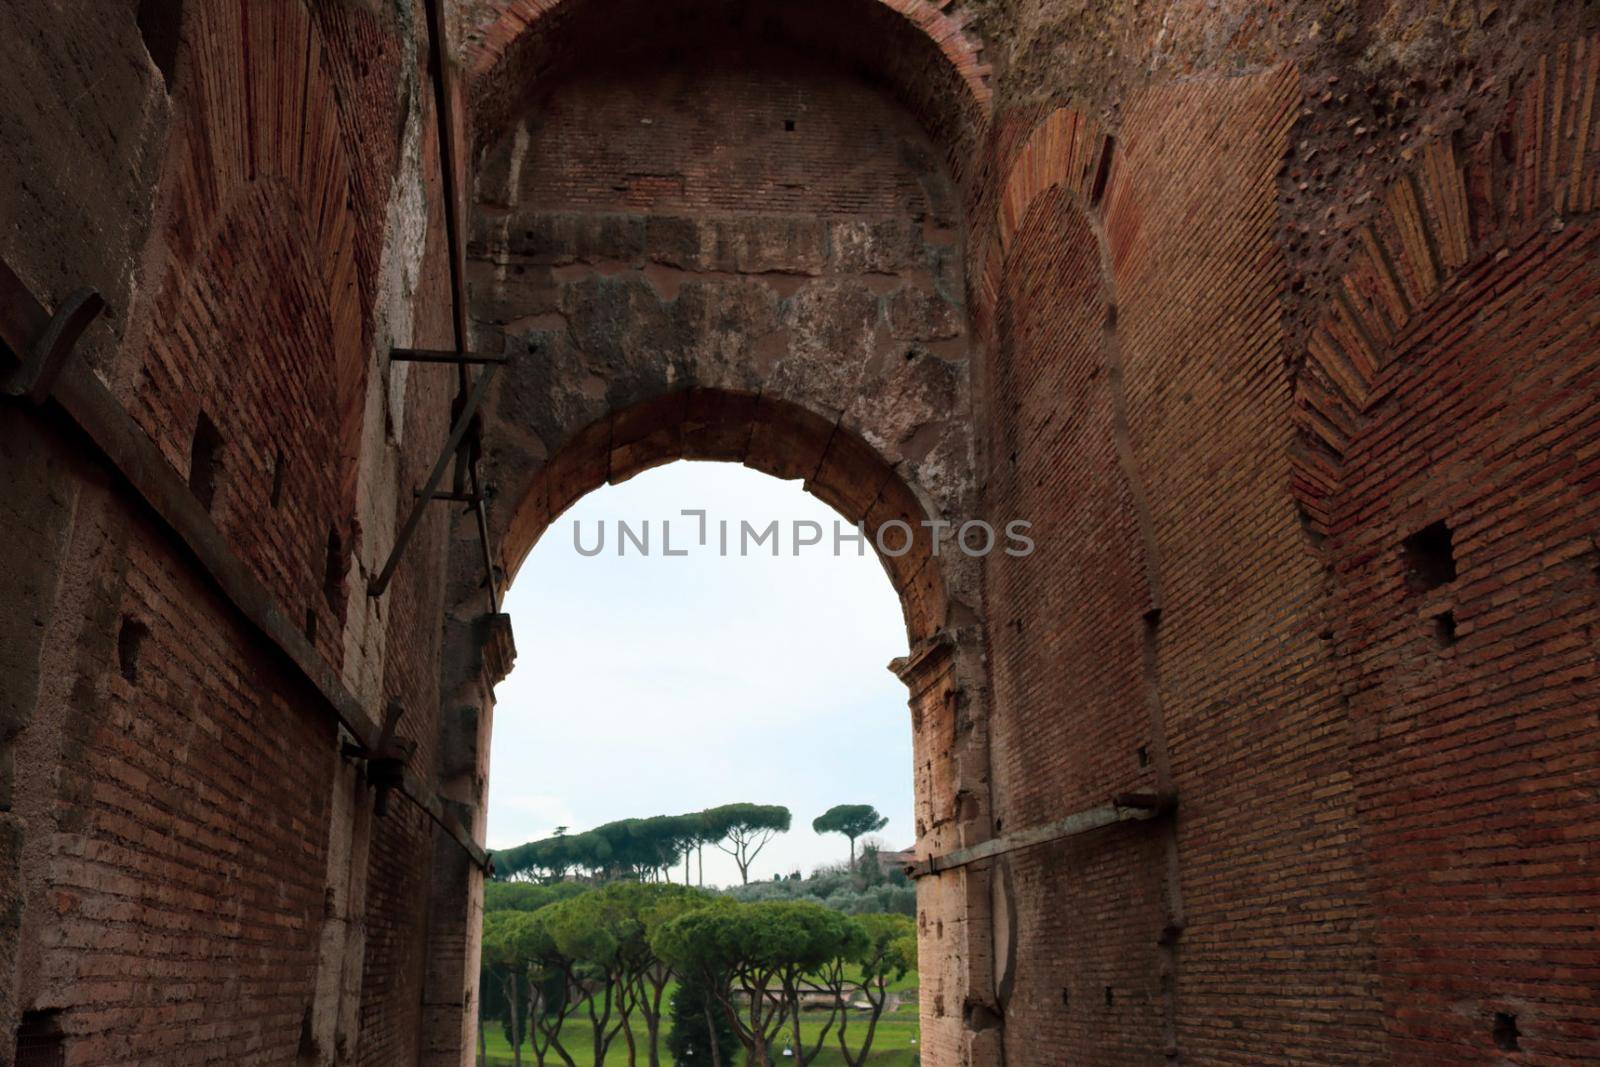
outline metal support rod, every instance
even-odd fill
[[[80,288],[69,295],[31,346],[14,383],[16,394],[25,396],[34,405],[42,404],[54,388],[55,382],[81,335],[105,307],[105,302],[98,292],[88,288]]]
[[[39,402],[52,402],[93,444],[106,461],[200,567],[231,606],[321,696],[327,708],[362,749],[370,752],[385,744],[386,730],[344,686],[340,677],[319,654],[251,569],[235,554],[208,513],[149,436],[91,369],[79,362],[61,358],[54,367],[54,386]],[[4,262],[0,263],[0,374],[21,363],[48,342],[47,327],[70,311],[75,320],[87,304],[67,301],[53,318]],[[490,870],[489,856],[457,818],[448,817],[439,798],[407,769],[402,773],[398,790],[439,824],[482,870]]]
[[[470,463],[469,471],[471,485],[470,494],[473,499],[473,505],[486,574],[486,583],[491,615],[497,615],[501,612],[498,597],[498,577],[493,559],[487,515],[477,461]]]
[[[418,526],[427,504],[431,502],[440,482],[466,437],[475,415],[492,382],[497,366],[490,364],[481,372],[421,492],[405,522],[397,536],[389,557],[376,579],[369,585],[368,596],[379,597],[384,593],[404,551]]]
[[[1175,798],[1152,793],[1124,794],[1113,797],[1110,804],[1078,812],[1052,823],[926,859],[908,867],[906,872],[913,878],[925,877],[1010,852],[1083,834],[1121,822],[1153,819],[1172,810],[1176,802]]]
[[[391,361],[430,363],[463,364],[507,364],[510,360],[510,356],[502,353],[478,353],[450,350],[401,348],[393,348],[390,354]]]

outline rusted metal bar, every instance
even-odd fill
[[[473,839],[468,829],[453,812],[448,812],[436,793],[430,789],[408,768],[402,768],[397,786],[400,792],[425,812],[437,825],[454,839],[476,866],[486,874],[492,874],[492,860],[486,850]]]
[[[103,298],[94,289],[82,288],[69,295],[28,349],[20,367],[13,377],[9,392],[26,397],[34,405],[42,404],[53,390],[55,382],[82,333],[106,306]]]
[[[1175,798],[1152,793],[1115,795],[1109,804],[1078,812],[1048,824],[926,859],[907,867],[906,873],[914,878],[925,877],[1014,851],[1084,834],[1122,822],[1152,819],[1167,813],[1175,806]]]
[[[473,505],[485,569],[485,580],[491,615],[500,615],[500,606],[498,595],[498,576],[493,556],[484,496],[477,462],[473,461],[470,466],[470,495],[473,499]]]
[[[474,417],[492,382],[497,366],[490,364],[481,372],[425,484],[397,536],[388,559],[379,574],[369,586],[368,593],[372,598],[382,596],[394,574],[403,553],[421,520],[425,508],[432,500],[444,475],[472,425]]]
[[[477,501],[477,497],[470,493],[458,493],[442,491],[433,493],[430,499],[440,501],[472,504]],[[413,497],[418,498],[423,498],[425,493],[419,488],[413,490]]]
[[[189,553],[248,624],[283,655],[290,665],[322,698],[341,725],[362,748],[371,752],[387,745],[385,730],[350,692],[253,572],[236,556],[208,513],[150,438],[87,364],[63,357],[53,357],[52,386],[39,402],[56,405],[89,439],[134,492]],[[63,343],[69,355],[74,339],[65,328],[54,342],[46,334],[53,320],[65,322],[60,314],[52,317],[4,262],[0,263],[0,370],[13,370],[41,345],[50,348]],[[488,869],[488,856],[456,819],[446,818],[443,807],[433,792],[410,772],[404,770],[397,787],[451,835],[479,867]],[[79,300],[69,312],[76,320],[92,302]]]
[[[507,364],[511,357],[502,353],[478,353],[450,350],[396,348],[391,350],[391,361],[458,364]]]

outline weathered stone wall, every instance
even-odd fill
[[[471,272],[478,345],[515,354],[489,413],[487,471],[497,501],[491,519],[512,571],[545,528],[584,492],[675,458],[728,460],[796,480],[873,533],[890,520],[908,521],[917,533],[911,552],[883,561],[903,600],[916,663],[906,680],[932,702],[913,736],[919,776],[926,786],[916,832],[928,853],[982,839],[988,792],[978,647],[976,565],[949,547],[935,558],[922,519],[964,520],[976,514],[960,204],[940,151],[897,98],[832,63],[723,26],[685,68],[675,43],[543,84],[479,161]],[[970,928],[971,900],[987,897],[987,882],[959,875],[926,897],[921,918],[929,963],[925,1046],[962,1056],[969,964],[989,951],[986,910]]]

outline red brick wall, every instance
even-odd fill
[[[1596,431],[1591,211],[1595,208],[1592,41],[1531,64],[1500,129],[1463,148],[1439,139],[1412,152],[1412,171],[1372,195],[1380,207],[1303,354],[1283,313],[1289,287],[1274,200],[1301,88],[1290,70],[1142,88],[1123,104],[1102,204],[1095,204],[1096,135],[1071,118],[1003,168],[992,235],[980,244],[980,317],[995,331],[985,377],[990,509],[1024,506],[1061,554],[1090,560],[1058,575],[1050,558],[987,567],[997,820],[1019,804],[1009,777],[1072,809],[1080,780],[1123,789],[1112,755],[1147,732],[1164,736],[1179,804],[1168,854],[1126,830],[1014,855],[995,892],[1019,913],[1016,983],[1007,1012],[1007,1047],[1034,1063],[1040,1032],[1093,1063],[1159,1054],[1158,1027],[1194,1062],[1502,1062],[1512,1045],[1545,1063],[1581,1063],[1597,1047],[1589,994],[1600,947],[1592,931],[1595,662],[1590,623],[1600,599],[1590,469]],[[1107,457],[1119,428],[1098,413],[1123,388],[1135,518],[1147,500],[1143,576],[1161,610],[1148,669],[1155,699],[1138,699],[1134,654],[1114,623],[1148,603],[1130,558],[1139,556]],[[1085,1036],[1072,1030],[1077,985],[1104,971],[1108,948],[1136,986],[1155,991],[1170,974],[1174,999],[1148,998],[1130,1018],[1107,1010]],[[1407,586],[1401,541],[1439,519],[1452,526],[1458,576],[1429,591]],[[1059,421],[1094,436],[1047,459],[1028,447]],[[1075,606],[1088,602],[1094,641],[1047,651],[1076,632]],[[1019,607],[1049,613],[1043,636],[1010,624]],[[1121,665],[1125,684],[1094,701],[1081,691]],[[1086,307],[1114,300],[1114,326],[1096,332]],[[1163,916],[1180,922],[1175,947],[1162,952]],[[1088,397],[1068,383],[1082,365],[1095,385]],[[1096,874],[1118,863],[1123,878],[1096,886]],[[1110,706],[1109,731],[1096,733],[1097,706]],[[1090,231],[1103,234],[1104,273]]]
[[[449,368],[413,368],[404,417],[385,435],[383,405],[367,387],[375,342],[451,346],[436,155],[403,161],[399,146],[412,103],[427,103],[413,25],[387,8],[253,0],[186,5],[176,63],[145,107],[171,110],[152,166],[117,175],[128,187],[37,181],[47,202],[16,215],[27,251],[0,249],[32,281],[35,256],[58,217],[115,217],[126,200],[148,205],[147,234],[93,254],[137,265],[139,283],[110,315],[118,335],[94,353],[120,399],[180,477],[188,473],[194,427],[203,411],[221,439],[211,519],[297,628],[316,616],[315,648],[378,717],[386,699],[406,705],[399,733],[417,744],[411,770],[431,782],[435,768],[446,517],[441,509],[422,525],[384,601],[370,602],[364,591],[444,434],[455,379]],[[400,797],[357,854],[358,911],[337,914],[333,889],[351,860],[349,840],[331,853],[329,815],[343,767],[332,711],[219,595],[181,545],[72,433],[51,426],[72,454],[57,490],[74,508],[52,609],[41,618],[42,694],[17,745],[16,809],[22,818],[21,925],[16,1007],[58,1011],[69,1063],[292,1062],[301,1054],[385,1064],[414,1060],[420,1034],[433,825]],[[22,29],[23,61],[61,66],[65,92],[104,71],[57,54],[78,30],[42,10]],[[109,64],[148,64],[131,11],[107,15],[123,46]],[[426,246],[417,276],[398,286],[404,267],[379,268],[409,228]],[[391,214],[391,197],[421,172],[428,218]],[[145,631],[134,678],[123,677],[118,638],[126,618]],[[116,117],[80,93],[84,137]],[[23,148],[55,133],[8,114]],[[350,983],[352,1029],[327,1027]],[[72,281],[93,279],[78,261],[51,266]],[[330,589],[329,532],[340,538]],[[13,985],[7,976],[0,1005],[10,1015]]]
[[[1561,233],[1532,232],[1509,244],[1507,258],[1471,269],[1395,339],[1381,390],[1350,446],[1328,547],[1339,587],[1336,639],[1348,687],[1356,799],[1375,891],[1375,938],[1393,1063],[1501,1063],[1504,1052],[1488,1041],[1495,1011],[1517,1016],[1522,1051],[1545,1062],[1584,1062],[1600,1045],[1594,1009],[1600,950],[1592,918],[1600,908],[1595,848],[1600,824],[1600,684],[1594,630],[1600,615],[1600,504],[1593,493],[1600,428],[1600,340],[1593,309],[1600,292],[1594,226],[1574,226]],[[1410,579],[1401,541],[1441,519],[1450,527],[1455,577],[1429,589]]]
[[[335,754],[333,725],[314,705],[314,695],[292,682],[203,581],[174,558],[163,532],[115,500],[100,495],[75,534],[80,550],[104,561],[91,574],[99,604],[60,665],[71,670],[70,714],[24,736],[24,791],[54,793],[48,811],[29,805],[31,829],[52,832],[28,842],[48,889],[29,906],[36,944],[26,985],[40,1006],[60,1008],[70,1064],[227,1059],[230,1063],[277,1064],[293,1059],[314,988],[327,833],[325,800]],[[118,636],[126,618],[148,628],[132,680],[120,670]]]
[[[537,103],[526,119],[527,141],[515,149],[522,172],[519,203],[557,210],[577,208],[698,213],[757,212],[770,213],[819,212],[865,216],[894,216],[910,208],[926,211],[916,172],[887,148],[903,140],[923,140],[915,125],[891,100],[780,52],[753,55],[743,49],[736,53],[714,50],[696,57],[694,67],[664,69],[648,64],[612,70],[554,90]]]
[[[1010,246],[996,345],[988,373],[995,420],[989,443],[991,476],[985,508],[992,521],[1028,518],[1036,553],[1020,559],[997,553],[986,560],[985,579],[994,715],[991,731],[995,832],[1020,833],[1155,783],[1144,704],[1144,617],[1150,609],[1134,505],[1116,450],[1112,389],[1103,352],[1112,306],[1101,276],[1099,247],[1083,211],[1057,186],[1035,200]],[[1095,1063],[1144,1063],[1159,1050],[1159,996],[1152,953],[1163,922],[1151,892],[1159,887],[1159,838],[1143,827],[1111,838],[1027,850],[1008,859],[1015,913],[1014,990],[1004,1003],[1008,1054],[1025,1060],[1037,1048],[1069,1049]]]
[[[324,284],[295,204],[283,190],[268,186],[242,197],[219,225],[202,261],[165,291],[154,314],[160,325],[143,362],[133,412],[175,469],[189,474],[192,441],[198,419],[207,417],[220,435],[211,515],[239,553],[302,626],[308,612],[317,616],[316,645],[331,664],[342,662],[341,634],[348,590],[342,568],[331,591],[327,587],[329,534],[338,536],[341,552],[349,552],[353,501],[342,496],[341,485],[354,481],[341,468],[355,457],[340,457],[333,332]]]
[[[1274,220],[1275,176],[1299,99],[1296,72],[1281,67],[1250,77],[1182,84],[1152,92],[1130,109],[1120,135],[1126,169],[1114,175],[1106,212],[1107,239],[1119,294],[1131,437],[1150,505],[1164,601],[1157,668],[1179,807],[1175,848],[1186,928],[1177,947],[1177,1023],[1184,1054],[1207,1060],[1359,1062],[1374,1054],[1377,1024],[1371,1000],[1371,950],[1364,937],[1370,911],[1357,849],[1347,729],[1325,639],[1324,571],[1289,499],[1290,408],[1280,304],[1285,278]]]

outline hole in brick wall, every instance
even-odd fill
[[[1115,149],[1115,141],[1112,136],[1106,135],[1102,138],[1099,157],[1089,199],[1090,206],[1098,206],[1104,195]]]
[[[1112,986],[1108,985],[1104,987],[1104,1001],[1106,1008],[1114,1007],[1114,994]]]
[[[300,1035],[297,1052],[297,1063],[306,1067],[317,1064],[320,1059],[320,1047],[314,1035],[312,1008],[308,1006],[303,1013]]]
[[[208,416],[202,412],[198,417],[191,445],[189,479],[190,489],[203,506],[209,511],[213,503],[223,443],[220,433]]]
[[[1326,541],[1326,536],[1316,529],[1311,515],[1303,503],[1297,503],[1296,508],[1298,521],[1303,535],[1313,550],[1320,550]]]
[[[285,456],[281,449],[276,452],[273,465],[271,487],[269,500],[271,507],[275,509],[279,507],[282,499],[285,471]]]
[[[1070,990],[1064,987],[1061,992],[1061,999],[1063,1007],[1066,1008],[1070,1007]]]
[[[53,1011],[30,1011],[23,1014],[17,1033],[15,1061],[16,1067],[62,1067],[65,1063],[64,1037],[59,1024],[59,1012]]]
[[[1136,754],[1139,767],[1143,768],[1148,766],[1150,762],[1149,752],[1147,746],[1140,746],[1137,750]]]
[[[1516,1014],[1507,1012],[1496,1012],[1494,1016],[1492,1035],[1497,1048],[1504,1051],[1511,1051],[1520,1049],[1520,1034]]]
[[[1446,648],[1454,645],[1457,640],[1457,629],[1455,617],[1453,611],[1448,610],[1434,617],[1433,622],[1435,643],[1440,648]]]
[[[314,644],[316,639],[318,622],[316,612],[314,608],[307,608],[305,614],[304,631],[304,635],[307,641]]]
[[[1104,327],[1107,331],[1115,331],[1118,320],[1118,312],[1117,305],[1113,304],[1107,304],[1106,309]]]
[[[1407,585],[1413,592],[1420,593],[1436,589],[1456,579],[1457,571],[1453,550],[1452,532],[1449,526],[1442,520],[1430,524],[1402,540],[1401,557]]]
[[[324,594],[329,603],[337,608],[343,600],[344,556],[342,539],[337,529],[330,528],[326,544],[325,557]]]
[[[181,31],[183,5],[177,0],[140,0],[136,14],[136,21],[148,54],[161,73],[168,94],[173,90]]]
[[[1002,831],[1003,827],[1003,819],[999,818],[996,818],[995,823],[995,832],[998,833]]]
[[[118,636],[118,660],[120,672],[123,678],[131,682],[136,681],[143,646],[149,634],[149,628],[133,617],[124,617]]]
[[[784,129],[787,132],[794,132],[796,128],[796,121],[793,119],[785,119],[783,123]]]

